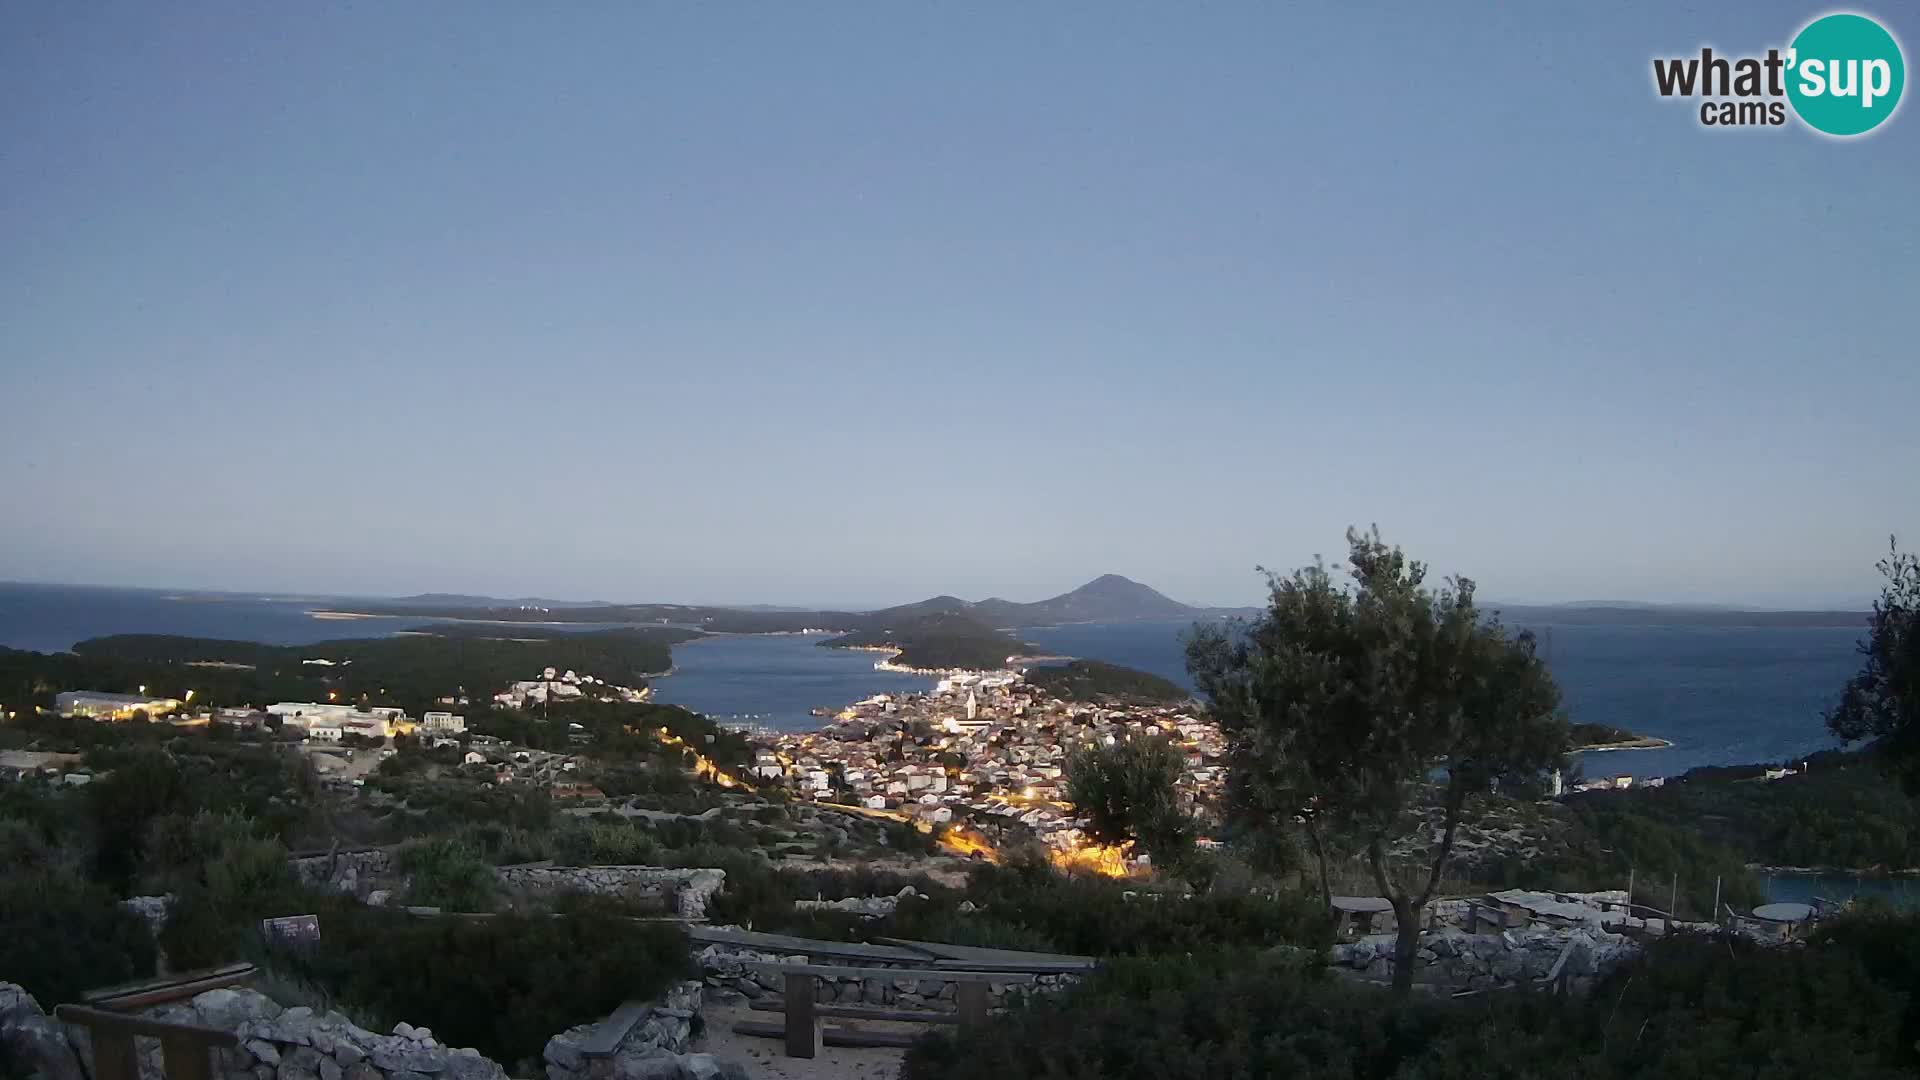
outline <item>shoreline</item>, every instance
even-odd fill
[[[1774,866],[1748,863],[1748,869],[1754,873],[1774,877],[1823,878],[1832,877],[1846,877],[1869,880],[1886,881],[1920,880],[1920,867],[1894,869],[1876,868],[1808,867]]]
[[[1675,745],[1669,740],[1647,736],[1640,736],[1633,739],[1619,742],[1587,745],[1572,748],[1569,753],[1601,752],[1631,750],[1646,750],[1669,749]]]

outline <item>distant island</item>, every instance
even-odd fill
[[[989,670],[1006,667],[1009,658],[1036,649],[1018,638],[966,616],[937,613],[889,619],[889,625],[856,631],[818,643],[821,647],[897,650],[890,662],[894,667],[924,671]]]
[[[1153,674],[1097,660],[1075,660],[1063,665],[1032,667],[1026,673],[1027,683],[1060,699],[1069,701],[1151,705],[1181,703],[1193,697],[1188,691],[1174,682]]]
[[[388,600],[356,600],[325,612],[332,616],[365,615],[412,617],[471,622],[645,624],[690,628],[713,633],[771,633],[810,630],[846,634],[883,632],[903,620],[935,615],[966,618],[990,629],[1089,623],[1194,620],[1258,614],[1260,607],[1220,608],[1184,604],[1123,575],[1108,573],[1067,592],[1040,601],[1022,602],[995,597],[972,602],[950,594],[876,610],[852,611],[751,604],[732,606],[556,600],[544,598],[503,599],[463,594],[432,593]],[[1557,605],[1488,602],[1482,605],[1515,626],[1622,625],[1725,627],[1866,627],[1867,612],[1839,610],[1777,611],[1698,605],[1584,601]]]
[[[544,668],[573,669],[637,688],[671,667],[671,645],[702,635],[681,629],[615,628],[587,632],[515,627],[507,637],[496,629],[451,623],[381,638],[350,638],[296,646],[277,646],[245,641],[148,634],[113,635],[80,641],[68,652],[48,654],[0,648],[0,687],[44,684],[129,692],[148,684],[173,696],[195,691],[194,702],[215,705],[278,700],[327,700],[330,692],[346,700],[401,707],[416,713],[431,709],[455,687],[474,693],[518,680],[537,677]]]
[[[1636,749],[1663,749],[1673,746],[1670,741],[1656,737],[1639,735],[1625,730],[1597,723],[1576,723],[1569,726],[1570,752]]]

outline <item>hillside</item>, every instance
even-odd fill
[[[516,627],[512,640],[484,633],[472,626],[437,626],[423,632],[384,638],[342,639],[295,647],[170,635],[115,635],[79,641],[70,653],[48,654],[0,649],[0,688],[27,685],[129,692],[146,685],[159,695],[179,697],[194,689],[196,705],[262,705],[278,700],[366,700],[371,704],[399,706],[415,713],[435,707],[436,700],[460,687],[478,698],[515,680],[535,677],[544,667],[578,670],[627,686],[644,686],[649,675],[671,667],[671,645],[699,635],[679,629],[612,629],[573,633]]]
[[[860,630],[819,643],[823,647],[846,648],[893,648],[901,651],[892,661],[900,666],[927,669],[989,670],[1004,667],[1008,657],[1033,651],[1033,647],[970,616],[943,612],[904,616],[875,627]]]
[[[1015,602],[996,597],[974,603],[946,595],[874,613],[894,617],[945,613],[966,615],[997,626],[1033,626],[1080,622],[1108,622],[1185,619],[1206,614],[1205,610],[1174,601],[1150,587],[1116,574],[1106,574],[1066,593],[1036,602]]]
[[[1026,682],[1064,700],[1088,702],[1112,702],[1132,704],[1174,704],[1187,701],[1192,695],[1182,687],[1162,677],[1130,668],[1094,660],[1076,660],[1063,665],[1034,667],[1027,672]]]

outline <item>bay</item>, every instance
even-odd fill
[[[1672,741],[1671,749],[1583,754],[1582,768],[1589,775],[1671,776],[1700,765],[1784,761],[1834,745],[1820,718],[1857,666],[1856,630],[1844,628],[1563,625],[1533,625],[1572,720],[1600,723]],[[382,636],[432,622],[415,618],[319,619],[309,611],[342,604],[341,598],[12,584],[0,584],[0,646],[57,652],[84,638],[116,633],[162,633],[301,645],[334,638]],[[927,677],[873,670],[876,654],[818,648],[818,635],[722,636],[675,647],[675,673],[656,682],[656,698],[722,718],[752,720],[780,730],[806,730],[818,725],[813,708],[833,710],[874,693],[925,690],[933,684]],[[1068,625],[1022,629],[1019,636],[1053,653],[1097,659],[1149,671],[1189,687],[1181,641],[1190,621]]]
[[[655,701],[683,706],[722,722],[750,722],[783,731],[810,731],[824,722],[810,711],[816,708],[836,711],[853,701],[880,693],[899,693],[930,690],[936,680],[925,676],[875,670],[873,664],[885,654],[818,647],[827,634],[779,634],[775,635],[718,635],[674,646],[674,673],[653,681]]]
[[[1674,776],[1696,766],[1788,761],[1837,744],[1824,727],[1822,712],[1833,703],[1860,661],[1854,650],[1860,629],[1823,627],[1747,627],[1559,624],[1543,623],[1529,627],[1539,636],[1541,652],[1562,691],[1563,706],[1572,721],[1598,723],[1670,741],[1670,749],[1595,752],[1579,756],[1582,770],[1588,776]],[[1020,637],[1049,651],[1117,663],[1165,677],[1191,689],[1180,640],[1192,624],[1184,621],[1117,624],[1081,624],[1020,629]]]

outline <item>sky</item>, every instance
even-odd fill
[[[635,601],[885,604],[941,593],[1033,600],[1116,571],[1194,604],[1257,602],[1260,565],[1285,569],[1343,551],[1346,526],[1377,523],[1388,540],[1506,600],[1636,600],[1815,606],[1866,601],[1890,533],[1920,543],[1920,116],[1911,102],[1871,137],[1838,142],[1799,128],[1715,132],[1652,89],[1651,58],[1779,47],[1823,7],[1771,2],[1550,5],[1053,3],[77,4],[30,0],[0,10],[0,580],[380,594],[441,591]],[[1920,56],[1920,14],[1886,3],[1873,13]]]

